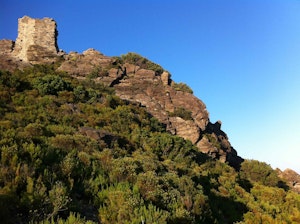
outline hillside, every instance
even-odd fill
[[[2,52],[2,64],[0,68],[12,71],[16,68],[21,69],[34,64],[48,63],[56,63],[57,66],[56,71],[64,71],[73,77],[80,79],[90,78],[94,81],[110,87],[114,87],[117,96],[124,100],[139,104],[144,107],[148,112],[162,123],[166,125],[166,129],[170,132],[191,141],[194,144],[203,152],[223,162],[227,162],[235,168],[239,168],[242,159],[238,156],[236,151],[231,145],[226,134],[221,129],[221,121],[213,125],[209,119],[208,112],[204,103],[193,95],[191,90],[186,84],[173,82],[170,74],[160,66],[135,53],[129,53],[120,57],[108,57],[93,49],[89,49],[81,54],[74,52],[66,53],[62,51],[58,52],[56,24],[54,20],[47,18],[41,20],[32,18],[25,16],[19,20],[18,37],[15,43],[12,41],[1,41],[0,48]]]
[[[221,122],[211,123],[204,103],[193,95],[191,89],[183,83],[175,83],[168,72],[162,67],[135,53],[130,53],[117,57],[108,57],[91,48],[82,54],[58,51],[56,24],[52,19],[35,20],[28,17],[24,17],[19,20],[19,34],[15,43],[8,40],[0,41],[0,137],[1,162],[0,167],[0,218],[5,223],[187,223],[300,223],[300,195],[293,191],[289,183],[266,163],[253,160],[243,160],[229,143],[227,135],[221,129]]]

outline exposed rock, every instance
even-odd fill
[[[0,40],[0,52],[1,56],[3,54],[9,54],[13,51],[14,45],[14,41],[10,40]]]
[[[133,76],[129,76],[125,79],[121,80],[118,84],[114,86],[116,93],[120,98],[134,102],[137,102],[146,107],[149,113],[158,119],[162,123],[166,124],[168,130],[172,133],[180,136],[196,144],[201,151],[208,154],[212,157],[228,163],[237,168],[243,160],[238,156],[236,152],[231,146],[226,134],[221,129],[221,121],[214,124],[210,123],[207,110],[203,102],[190,93],[181,91],[177,91],[166,83],[166,79],[171,80],[165,73],[165,77],[159,76],[155,76],[155,72],[143,69],[138,69]],[[170,117],[168,112],[173,112],[175,108],[184,108],[188,111],[191,112],[192,120],[185,120],[179,117]],[[219,147],[217,147],[202,135],[206,133],[212,134]]]
[[[107,145],[111,145],[113,141],[119,140],[118,139],[118,137],[109,132],[108,132],[104,130],[98,130],[93,128],[87,127],[79,127],[79,133],[95,140],[99,142],[102,141],[104,141]]]
[[[15,57],[10,53],[6,54],[0,54],[0,69],[2,70],[6,70],[12,72],[17,69],[18,69],[22,70],[23,68],[31,66],[30,63],[22,61],[19,59]]]
[[[214,146],[213,145],[209,140],[207,137],[208,136],[203,136],[199,142],[198,141],[197,146],[200,150],[201,149],[202,152],[207,154],[213,158],[217,158],[218,154],[218,152],[219,150]]]
[[[145,80],[152,81],[155,79],[155,72],[151,70],[141,69],[140,69],[136,71],[135,75],[135,79]]]
[[[170,85],[170,80],[171,82],[170,77],[170,76],[169,72],[165,71],[164,71],[161,76],[161,79],[164,85]]]
[[[89,49],[85,51],[84,50],[83,54],[80,54],[76,52],[69,52],[71,53],[65,55],[64,58],[65,59],[62,63],[58,70],[65,71],[69,73],[70,74],[78,76],[85,76],[94,73],[95,76],[102,76],[101,69],[108,66],[113,60],[112,58],[105,56],[98,51],[97,51],[93,49]]]
[[[99,58],[106,57],[91,50],[82,54],[71,53],[67,55],[66,60],[59,69],[67,71],[72,74],[84,76],[90,73],[93,67],[96,63],[101,71],[106,70],[105,75],[99,73],[95,80],[114,87],[118,96],[122,99],[136,103],[145,107],[150,114],[166,125],[167,130],[190,141],[198,146],[199,150],[223,162],[227,162],[231,165],[237,168],[243,160],[237,155],[236,151],[232,148],[227,136],[221,129],[221,121],[214,124],[210,123],[208,113],[205,104],[191,93],[175,90],[170,84],[172,81],[169,73],[163,72],[161,76],[156,75],[154,71],[146,69],[142,69],[138,66],[128,63],[110,68],[114,60],[110,58],[104,63],[100,63]],[[186,120],[178,116],[172,117],[168,114],[173,113],[176,108],[183,108],[190,113],[192,119]],[[211,140],[218,143],[218,147],[213,143],[203,136],[206,134],[211,134]],[[90,68],[86,60],[87,55],[93,56],[87,60],[90,62],[97,61]],[[70,63],[75,63],[69,69],[63,66]]]
[[[216,143],[219,145],[218,149],[218,153],[220,157],[220,160],[223,161],[227,162],[232,166],[238,168],[243,161],[243,159],[242,158],[238,156],[236,151],[231,145],[226,134],[226,133],[221,130],[221,121],[217,121],[217,122],[213,124],[209,122],[206,127],[205,133],[211,136],[211,142]]]
[[[83,79],[87,77],[92,78],[97,82],[101,82],[115,89],[117,95],[122,99],[145,107],[147,111],[165,125],[168,131],[189,140],[197,146],[199,150],[223,162],[227,162],[236,168],[238,168],[243,159],[239,157],[231,145],[226,134],[221,129],[221,122],[211,123],[204,103],[189,92],[174,87],[170,74],[166,71],[159,73],[147,68],[147,65],[139,62],[141,64],[120,63],[118,59],[106,56],[94,49],[89,49],[80,54],[76,52],[71,52],[68,54],[62,51],[58,52],[56,39],[57,35],[55,20],[47,18],[40,20],[30,18],[26,16],[19,20],[19,32],[15,47],[12,53],[13,41],[5,41],[0,42],[0,48],[3,52],[0,55],[0,69],[12,70],[16,68],[22,68],[29,65],[28,63],[42,63],[53,61],[58,55],[63,59],[58,70],[65,71],[79,79]],[[92,130],[88,128],[81,128],[80,132],[98,141],[111,134],[105,133],[98,130]],[[179,111],[186,114],[175,114]],[[112,139],[113,135],[106,140]]]
[[[184,138],[185,139],[189,140],[194,144],[198,142],[200,135],[200,130],[199,128],[193,121],[189,120],[185,120],[179,117],[171,117],[169,118],[170,122],[174,128],[175,134],[180,136]]]
[[[84,56],[97,56],[95,57],[102,55],[104,54],[102,54],[98,51],[92,48],[90,48],[85,51],[83,53]]]
[[[294,191],[298,193],[300,193],[300,174],[299,174],[293,170],[289,169],[285,169],[284,171],[277,169],[278,175],[281,178],[286,181],[289,187]]]
[[[96,129],[89,127],[79,127],[78,129],[78,133],[82,135],[86,136],[97,141],[100,146],[100,147],[105,148],[110,147],[108,148],[112,148],[114,144],[125,145],[124,148],[125,146],[124,150],[131,150],[132,148],[131,143],[129,142],[125,139],[120,136],[114,134],[105,130],[101,129]]]
[[[37,63],[41,63],[52,62],[56,60],[58,50],[57,41],[57,36],[56,23],[53,19],[49,18],[39,19],[35,19],[25,16],[18,20],[18,35],[13,53],[17,57],[22,60],[26,62]]]
[[[126,67],[127,75],[134,75],[140,68],[139,66],[127,63],[126,64],[125,62],[124,67]]]
[[[13,71],[16,69],[22,69],[27,66],[31,66],[27,63],[26,63],[15,57],[14,57],[13,53],[13,49],[15,44],[15,42],[11,40],[0,40],[0,69],[3,70]]]

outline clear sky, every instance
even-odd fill
[[[300,110],[300,0],[148,0],[102,0],[96,1],[53,0],[49,1],[31,0],[0,0],[0,39],[17,39],[17,19],[25,15],[35,18],[51,17],[57,21],[59,34],[58,39],[59,49],[81,52],[89,48],[94,48],[109,56],[119,56],[128,52],[136,52],[159,64],[171,73],[173,81],[186,83],[194,90],[194,94],[206,104],[212,122],[222,120],[222,128],[227,134],[232,145],[243,158],[260,160],[280,169],[291,168],[300,173],[300,124],[299,120]]]

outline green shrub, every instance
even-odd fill
[[[186,92],[192,94],[193,94],[193,91],[187,84],[183,83],[179,82],[181,83],[174,83],[176,82],[172,83],[172,87],[177,91],[181,91]]]
[[[256,160],[245,160],[241,165],[240,173],[240,177],[243,179],[247,179],[251,181],[252,182],[256,182],[267,186],[271,186],[273,187],[277,186],[280,180],[275,170],[272,169],[270,165],[266,164],[265,162],[261,162]]]
[[[16,88],[20,85],[20,81],[17,76],[10,73],[11,72],[4,71],[0,71],[0,87],[1,85],[12,88]]]
[[[45,220],[37,223],[40,224],[97,224],[94,222],[89,220],[89,221],[86,220],[79,215],[81,214],[74,213],[70,213],[70,214],[66,220],[62,219],[63,218],[59,218],[56,220],[52,219],[49,221],[50,220]],[[30,222],[33,223],[35,222]]]
[[[174,117],[180,117],[185,120],[193,120],[192,116],[192,112],[186,109],[187,108],[180,107],[179,108],[175,108],[174,112],[169,112],[169,116]]]
[[[33,82],[33,87],[39,91],[41,95],[57,95],[58,93],[58,92],[66,90],[71,90],[71,87],[69,83],[67,82],[61,77],[57,75],[47,75],[45,76],[36,78]]]
[[[146,69],[153,70],[158,75],[162,74],[164,70],[161,66],[145,58],[138,54],[129,52],[131,53],[126,54],[121,56],[121,60],[125,63],[128,63],[140,66],[141,68]]]

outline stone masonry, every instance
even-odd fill
[[[14,45],[14,41],[10,40],[1,40],[0,43],[0,54],[10,54],[12,52]]]
[[[15,45],[13,53],[14,55],[23,61],[33,63],[50,62],[54,61],[58,51],[57,40],[57,36],[56,23],[53,19],[47,18],[39,19],[35,19],[25,16],[18,20],[18,36]]]

